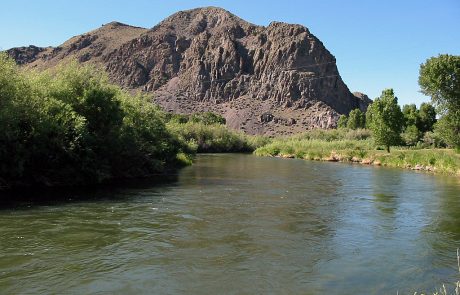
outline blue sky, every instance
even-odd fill
[[[2,1],[0,8],[0,49],[8,49],[12,47],[32,44],[39,46],[56,46],[73,36],[84,33],[114,20],[137,26],[150,28],[175,11],[205,6],[219,6],[255,24],[267,25],[274,20],[305,25],[320,39],[336,58],[339,70],[343,79],[351,91],[360,91],[366,93],[372,99],[378,96],[384,88],[394,88],[401,104],[414,103],[419,104],[430,99],[420,94],[417,82],[419,66],[428,58],[443,53],[460,55],[460,0],[390,0],[384,1],[362,0],[295,0],[273,1],[245,0],[199,1],[119,0],[96,0],[62,1],[54,0],[24,1]]]

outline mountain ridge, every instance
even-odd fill
[[[200,111],[212,111],[222,114],[227,120],[227,126],[253,134],[279,135],[297,133],[313,128],[334,128],[340,114],[347,114],[354,108],[365,110],[370,101],[364,94],[352,94],[341,78],[337,68],[335,58],[325,47],[321,41],[302,25],[273,22],[265,27],[252,24],[223,9],[215,7],[204,7],[178,12],[168,17],[150,29],[139,28],[115,22],[110,23],[88,33],[73,37],[60,46],[53,48],[26,47],[9,49],[8,54],[26,67],[46,69],[73,57],[82,62],[91,62],[104,67],[113,82],[133,91],[143,91],[153,95],[153,100],[167,111],[182,113],[190,113]]]

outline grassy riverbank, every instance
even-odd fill
[[[270,143],[256,149],[254,153],[259,156],[269,156],[289,158],[297,158],[309,160],[327,161],[350,162],[372,165],[378,165],[418,170],[422,170],[456,175],[460,175],[460,155],[451,149],[419,149],[403,147],[396,147],[391,150],[391,153],[381,150],[376,149],[372,139],[366,131],[342,132],[334,130],[332,131],[318,131],[308,132],[303,135],[286,138],[279,138],[274,140]]]

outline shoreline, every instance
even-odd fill
[[[376,153],[367,157],[360,157],[348,155],[344,155],[333,150],[328,156],[316,156],[312,157],[307,154],[301,157],[297,156],[292,153],[262,154],[255,152],[253,153],[257,156],[273,157],[287,159],[299,159],[313,161],[346,163],[363,165],[368,166],[373,166],[395,168],[416,171],[420,171],[435,174],[442,174],[456,177],[460,177],[460,168],[456,167],[451,169],[436,167],[436,161],[432,164],[422,163],[424,162],[416,163],[409,163],[403,160],[396,163],[392,162],[395,158],[399,159],[403,153],[407,155],[419,151],[405,150],[406,151],[396,150],[391,153],[379,154]],[[424,152],[434,151],[435,150],[418,150]]]

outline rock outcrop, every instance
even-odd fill
[[[13,58],[16,62],[16,63],[21,65],[30,63],[37,59],[37,56],[46,49],[41,47],[39,47],[32,45],[28,45],[30,46],[19,47],[10,49],[6,51],[9,56]]]
[[[27,54],[10,53],[18,62],[33,67],[45,68],[56,64],[70,57],[76,58],[81,62],[93,62],[104,66],[112,80],[126,88],[152,93],[155,101],[167,111],[186,113],[201,111],[212,111],[220,113],[226,117],[228,126],[253,134],[291,134],[314,128],[334,128],[340,114],[347,113],[356,108],[365,110],[370,101],[364,94],[351,93],[339,75],[335,58],[305,26],[274,22],[266,27],[253,25],[220,8],[208,7],[179,12],[169,17],[149,30],[129,26],[117,23],[110,23],[97,30],[73,38],[56,48],[39,49],[39,53]]]

